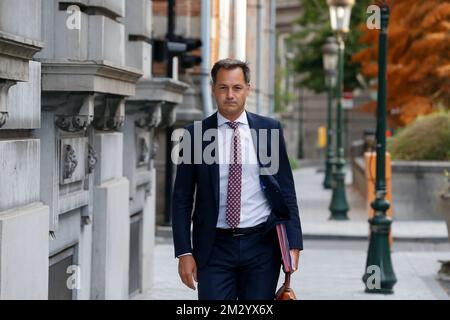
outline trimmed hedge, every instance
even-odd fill
[[[387,145],[388,150],[391,154],[393,160],[413,160],[450,161],[450,112],[441,111],[425,116],[418,117],[414,122],[400,131],[395,136],[388,138]]]

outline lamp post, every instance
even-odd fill
[[[331,202],[329,206],[331,213],[330,219],[337,220],[348,220],[347,214],[349,207],[346,199],[345,182],[345,176],[344,165],[345,167],[344,151],[342,143],[342,101],[344,62],[344,50],[345,46],[343,37],[349,30],[351,11],[356,0],[326,0],[329,7],[331,25],[332,29],[336,34],[338,42],[338,70],[337,93],[336,135],[336,157],[333,162],[334,166],[332,187],[333,189]]]
[[[371,233],[366,264],[366,272],[363,277],[363,281],[366,287],[365,291],[369,293],[379,293],[386,294],[393,293],[393,287],[397,280],[393,268],[390,254],[389,237],[389,233],[392,221],[386,214],[390,206],[389,202],[385,199],[386,193],[385,166],[386,138],[385,134],[386,128],[387,78],[387,32],[389,16],[389,7],[385,4],[381,6],[381,29],[379,35],[378,83],[377,117],[376,140],[376,197],[371,206],[375,212],[373,218],[369,219]],[[375,271],[374,267],[379,268],[379,286],[375,286],[368,281],[371,275],[368,272],[369,268]]]
[[[333,156],[332,135],[332,105],[334,89],[336,85],[337,77],[338,44],[335,37],[328,37],[325,44],[323,46],[323,63],[325,74],[325,82],[328,90],[327,121],[327,147],[326,152],[325,175],[323,186],[326,189],[331,189],[332,185],[332,160]]]

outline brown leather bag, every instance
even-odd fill
[[[296,296],[293,289],[290,286],[290,273],[285,273],[285,280],[283,284],[277,291],[275,300],[297,300]]]
[[[282,258],[283,266],[283,270],[285,274],[285,280],[283,284],[277,291],[275,296],[275,300],[297,300],[294,290],[290,286],[290,278],[292,271],[292,266],[288,241],[285,226],[284,224],[277,224],[276,228],[277,230],[279,244]]]

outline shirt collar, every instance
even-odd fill
[[[244,110],[241,114],[235,121],[235,122],[239,122],[237,123],[248,125],[248,121],[246,111]],[[229,120],[222,115],[221,115],[219,111],[217,111],[217,121],[218,127],[219,127],[228,122],[230,122],[230,120]]]

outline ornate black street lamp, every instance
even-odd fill
[[[345,164],[344,153],[344,149],[342,143],[342,101],[344,62],[344,36],[349,30],[351,11],[356,0],[326,0],[329,7],[331,24],[332,29],[335,33],[338,41],[338,70],[337,93],[336,135],[336,157],[333,162],[334,166],[332,188],[333,188],[332,199],[329,208],[331,212],[330,219],[339,220],[348,220],[347,214],[349,207],[346,199],[345,182],[345,173],[344,168]]]
[[[335,37],[328,37],[326,42],[323,46],[323,63],[325,74],[325,81],[328,91],[327,120],[327,147],[326,152],[325,175],[323,186],[326,189],[331,189],[332,185],[332,162],[333,156],[332,133],[332,107],[334,91],[337,81],[337,73],[338,51],[338,45]]]
[[[363,281],[366,287],[365,291],[369,293],[377,293],[388,294],[393,293],[393,287],[397,280],[393,269],[390,252],[389,236],[392,220],[385,214],[391,205],[386,199],[385,155],[386,149],[386,125],[387,83],[387,34],[389,15],[389,8],[386,4],[381,7],[381,29],[379,33],[378,81],[377,121],[376,136],[376,196],[371,205],[375,212],[373,218],[369,219],[370,227],[370,239],[366,264],[366,272],[363,277]],[[375,279],[371,279],[376,276],[380,279]]]

